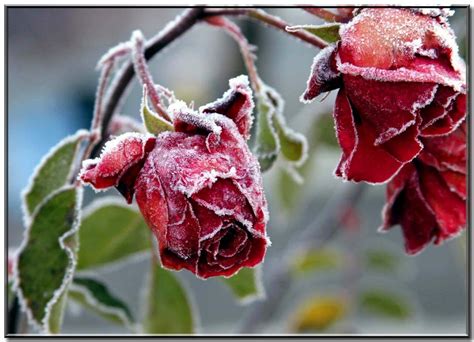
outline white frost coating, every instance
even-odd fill
[[[28,213],[26,200],[26,196],[32,189],[34,182],[38,176],[39,172],[47,161],[61,148],[65,145],[73,142],[79,139],[78,146],[79,146],[81,140],[89,136],[89,131],[82,129],[73,134],[63,139],[57,144],[49,150],[47,154],[43,156],[39,163],[35,168],[32,174],[29,179],[28,184],[21,194],[23,218],[24,226],[26,227],[30,225],[31,221],[31,216],[28,216]],[[72,177],[73,167],[71,167],[67,178],[69,179]],[[41,206],[41,202],[37,207]]]
[[[306,89],[304,93],[300,96],[299,101],[305,104],[308,104],[314,101],[316,97],[310,100],[303,99],[305,94],[311,87],[312,80],[315,74],[317,77],[317,81],[321,84],[329,80],[337,78],[339,76],[339,72],[337,73],[333,71],[330,67],[329,62],[330,58],[336,47],[336,44],[330,44],[319,52],[314,58],[311,68],[311,71],[306,83]]]
[[[72,280],[77,261],[75,256],[79,247],[77,243],[74,250],[65,245],[65,240],[78,232],[81,218],[82,194],[84,190],[80,187],[76,189],[76,196],[75,215],[73,223],[70,230],[64,233],[59,239],[60,248],[65,251],[69,260],[68,268],[66,268],[62,283],[58,289],[56,289],[51,299],[47,304],[45,308],[45,315],[41,322],[36,321],[31,310],[29,308],[20,286],[20,280],[19,276],[18,263],[15,264],[14,269],[14,279],[13,288],[16,293],[17,294],[22,311],[26,313],[29,322],[37,329],[47,334],[51,333],[49,329],[49,321],[52,307],[55,305],[60,297],[67,288]],[[44,203],[58,193],[65,190],[75,188],[72,186],[65,186],[50,194],[38,207],[33,214],[32,218],[36,217],[43,203]],[[19,255],[25,249],[29,240],[31,225],[30,225],[25,229],[22,242],[18,250]]]
[[[282,169],[291,177],[293,181],[299,185],[303,185],[304,183],[304,179],[300,173],[299,173],[293,165],[287,162],[283,162],[282,165]]]
[[[172,189],[184,194],[189,197],[206,187],[209,187],[213,184],[219,179],[235,178],[237,175],[235,167],[231,167],[228,172],[220,172],[212,168],[210,171],[204,171],[200,173],[187,178],[185,182],[190,182],[190,184],[184,184],[180,178],[174,185],[170,185]]]
[[[287,162],[297,167],[298,167],[304,164],[308,157],[308,145],[306,137],[302,134],[293,130],[287,125],[286,120],[283,114],[283,111],[285,103],[284,100],[275,89],[267,85],[262,86],[264,92],[269,94],[276,101],[274,101],[277,105],[275,109],[275,115],[280,124],[284,134],[289,140],[293,141],[300,142],[302,146],[302,151],[301,158],[295,161],[291,161],[287,160]],[[270,123],[270,127],[274,128],[271,120]],[[280,140],[277,134],[277,140]],[[281,147],[281,143],[279,143],[279,147]]]
[[[448,8],[434,8],[436,7],[431,8],[427,7],[428,8],[423,8],[419,7],[421,8],[410,8],[410,10],[429,16],[434,17],[442,17],[446,18],[450,16],[454,15],[455,11]]]
[[[414,125],[416,123],[416,119],[414,119],[406,123],[399,129],[394,128],[392,127],[388,129],[384,132],[378,136],[374,142],[374,145],[377,146],[382,144],[390,140],[391,138],[404,132],[410,127]],[[417,143],[421,146],[420,142]]]
[[[253,99],[253,95],[249,84],[249,80],[247,75],[239,75],[229,80],[229,85],[230,89],[227,90],[220,98],[213,102],[199,107],[199,112],[202,113],[204,109],[210,105],[218,105],[225,102],[225,101],[232,93],[237,91],[245,94],[250,101],[249,120],[250,118],[249,125],[249,131],[253,124],[254,118],[252,114],[255,104]]]
[[[323,23],[325,24],[315,25],[308,24],[298,25],[286,26],[285,29],[288,32],[293,32],[304,31],[310,29],[328,28],[329,27],[340,26],[340,24],[338,23]]]
[[[179,120],[197,127],[203,128],[219,136],[222,130],[222,128],[217,125],[215,121],[215,114],[205,114],[199,113],[190,109],[184,101],[179,100],[169,106],[169,112],[173,114],[175,118]]]
[[[251,230],[253,225],[251,221],[246,220],[242,215],[237,214],[234,210],[230,209],[223,208],[213,205],[210,203],[206,201],[199,199],[195,199],[196,202],[200,205],[208,209],[213,212],[218,216],[221,217],[226,216],[230,216],[234,217],[249,230]]]
[[[132,211],[138,213],[138,210],[131,205],[126,204],[123,199],[115,196],[107,196],[96,199],[83,209],[83,213],[82,215],[84,219],[90,216],[99,210],[105,207],[110,206],[115,206]]]
[[[426,66],[424,72],[414,70],[403,67],[393,70],[389,70],[372,67],[359,67],[349,63],[341,63],[339,56],[336,56],[338,70],[345,74],[356,76],[361,76],[366,79],[371,80],[389,82],[420,82],[437,83],[452,87],[456,91],[463,92],[465,87],[465,83],[462,78],[460,79],[453,78],[439,74],[433,65]]]
[[[122,42],[115,46],[109,49],[99,60],[97,64],[96,69],[100,69],[106,64],[110,62],[114,63],[117,59],[124,57],[131,53],[132,48],[130,40],[126,42]]]
[[[213,238],[217,233],[223,229],[223,223],[221,223],[221,225],[216,229],[212,232],[204,236],[200,237],[199,242],[200,243],[206,240]],[[199,248],[199,254],[200,252],[201,248],[200,250]]]
[[[92,159],[87,159],[82,162],[82,167],[81,171],[78,176],[78,178],[83,186],[90,186],[97,192],[103,192],[109,189],[96,189],[93,185],[83,181],[82,178],[83,175],[91,165],[98,164],[105,154],[112,154],[120,150],[120,142],[127,140],[132,140],[139,141],[142,145],[143,150],[141,156],[135,163],[127,165],[129,167],[126,167],[117,174],[117,183],[114,185],[116,186],[120,180],[123,174],[131,167],[137,163],[141,160],[145,154],[145,145],[149,138],[154,138],[154,136],[148,133],[127,132],[119,136],[106,142],[103,148],[99,157]],[[112,176],[116,175],[116,172],[113,172],[109,174],[102,173],[102,176]]]
[[[419,100],[414,102],[411,109],[411,113],[415,114],[416,116],[416,112],[420,109],[423,108],[433,102],[433,100],[434,100],[439,87],[440,86],[436,84],[433,88],[429,96],[424,99],[421,96]]]
[[[96,308],[102,312],[106,314],[111,314],[117,316],[124,324],[128,328],[133,331],[135,327],[133,323],[129,319],[123,310],[113,307],[105,305],[98,300],[89,290],[86,286],[83,286],[73,282],[70,286],[70,290],[75,291],[81,293],[84,297],[87,303]]]
[[[434,35],[437,39],[441,46],[450,50],[451,50],[450,57],[450,61],[453,69],[459,73],[462,80],[465,84],[465,75],[466,73],[464,61],[460,58],[459,53],[459,48],[455,40],[455,35],[454,31],[450,28],[448,22],[444,26],[438,25],[434,25],[432,31]]]

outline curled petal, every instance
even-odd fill
[[[224,94],[222,98],[199,108],[200,113],[216,113],[221,114],[233,120],[242,136],[247,140],[250,136],[250,131],[252,124],[252,112],[254,107],[254,103],[252,97],[252,92],[249,86],[249,82],[247,77],[243,75],[232,79],[229,82],[230,89]]]
[[[310,77],[307,82],[307,87],[301,98],[301,102],[310,102],[320,94],[340,87],[341,83],[341,79],[340,74],[336,67],[335,57],[337,50],[337,45],[333,44],[321,50],[314,59],[311,69]]]
[[[100,157],[95,159],[85,161],[79,177],[83,183],[91,184],[96,189],[104,189],[115,185],[130,204],[134,191],[134,183],[147,155],[154,147],[156,139],[152,136],[133,133],[126,133],[106,143]]]

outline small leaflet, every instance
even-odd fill
[[[145,127],[148,132],[152,134],[157,135],[163,132],[168,131],[174,131],[174,128],[172,124],[162,118],[157,114],[150,109],[148,105],[147,96],[147,89],[145,85],[143,87],[143,95],[141,105],[141,116]]]

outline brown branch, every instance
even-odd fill
[[[321,49],[327,46],[327,43],[321,39],[305,31],[289,32],[285,28],[292,25],[286,22],[282,19],[257,8],[222,8],[220,9],[206,9],[203,15],[206,16],[243,16],[257,20],[259,22],[264,23],[299,39]]]

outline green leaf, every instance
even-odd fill
[[[379,249],[370,249],[365,252],[365,256],[367,267],[374,270],[386,272],[395,272],[398,267],[400,263],[399,258],[393,254],[385,250]]]
[[[66,298],[69,290],[65,290],[61,295],[57,301],[51,308],[51,312],[48,321],[48,326],[49,332],[53,334],[57,334],[61,332],[62,322],[63,322],[64,312],[66,304]]]
[[[270,101],[265,95],[260,94],[256,99],[257,105],[257,122],[256,141],[255,152],[258,157],[262,171],[268,170],[273,164],[279,152],[279,146],[278,137],[273,125],[273,117],[275,114],[276,109]]]
[[[360,296],[360,304],[363,309],[370,313],[375,315],[393,319],[407,319],[411,314],[411,309],[407,301],[399,295],[381,290],[374,289],[363,292]]]
[[[330,113],[326,113],[319,116],[319,117],[315,122],[315,126],[314,133],[315,137],[314,142],[316,144],[323,144],[330,147],[339,148],[339,146],[335,132],[333,115]]]
[[[82,191],[72,187],[66,187],[55,192],[42,202],[32,218],[19,252],[17,268],[18,274],[17,282],[18,294],[22,302],[23,307],[27,310],[28,316],[32,322],[46,332],[58,332],[63,313],[61,301],[58,302],[70,283],[74,269],[77,250],[77,228],[79,224],[79,209],[82,198]],[[49,318],[53,317],[54,322],[50,325]]]
[[[305,300],[297,309],[295,313],[292,326],[293,326],[292,330],[297,333],[312,331],[320,332],[329,328],[339,320],[344,317],[348,310],[346,300],[342,297],[330,295],[331,296],[316,296]]]
[[[92,203],[84,212],[84,217],[79,231],[80,247],[78,258],[78,270],[82,270],[95,267],[102,266],[108,263],[115,262],[134,255],[139,252],[146,251],[150,249],[149,229],[140,213],[131,207],[126,205],[112,197],[105,197]]]
[[[185,290],[173,272],[163,269],[159,262],[153,261],[147,295],[147,304],[143,326],[144,332],[151,334],[190,334],[194,332],[195,319],[191,304]]]
[[[23,193],[24,207],[25,214],[30,216],[42,201],[49,195],[56,190],[64,186],[68,183],[77,151],[82,140],[88,136],[88,132],[84,130],[80,130],[75,134],[64,139],[51,150],[42,160],[36,169],[31,178],[28,186]]]
[[[169,131],[174,131],[174,128],[172,124],[162,118],[151,110],[148,105],[147,98],[147,92],[145,86],[143,90],[143,95],[141,109],[141,114],[143,122],[145,127],[148,132],[157,135],[162,132]]]
[[[298,207],[299,201],[301,200],[300,193],[303,187],[299,184],[295,183],[293,178],[286,169],[279,170],[276,180],[277,184],[276,189],[278,193],[278,197],[280,201],[283,208],[284,209],[289,212]]]
[[[233,276],[229,278],[221,277],[220,278],[228,287],[232,292],[235,297],[242,303],[248,303],[263,296],[263,292],[261,288],[261,281],[258,270],[254,268],[242,268],[238,273]]]
[[[292,268],[295,274],[305,274],[310,272],[331,270],[336,269],[342,266],[342,257],[339,251],[332,249],[325,248],[323,249],[317,249],[311,250],[306,253],[296,256],[292,264]]]
[[[262,84],[262,91],[256,96],[257,108],[257,125],[255,147],[255,152],[258,157],[262,171],[268,170],[273,164],[280,153],[286,161],[295,166],[299,166],[303,164],[307,157],[307,145],[306,138],[301,134],[296,132],[287,126],[283,113],[284,104],[279,94],[274,89]]]
[[[340,23],[328,23],[330,24],[316,25],[299,25],[287,27],[287,31],[292,32],[303,30],[308,32],[320,38],[328,43],[334,43],[341,39],[339,33]]]
[[[110,292],[108,288],[101,282],[93,278],[75,277],[69,291],[69,299],[70,299],[94,312],[100,316],[114,323],[124,325],[127,327],[131,328],[134,321],[134,319],[129,309],[125,303]]]

